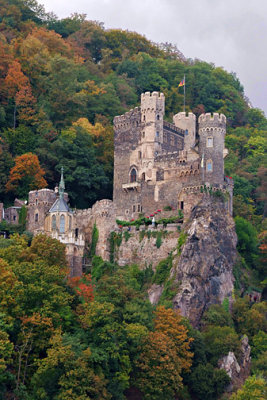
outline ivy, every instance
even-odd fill
[[[110,234],[109,240],[110,248],[110,262],[114,263],[114,259],[116,248],[120,247],[120,246],[122,242],[123,236],[122,232],[116,232],[112,231]]]
[[[99,232],[97,228],[96,223],[94,223],[92,234],[92,239],[90,248],[89,252],[89,256],[91,257],[95,256],[96,248],[98,240],[99,234]]]
[[[178,237],[178,242],[177,247],[178,253],[180,256],[181,252],[181,249],[184,244],[185,244],[187,236],[187,232],[186,234],[183,230],[180,234],[179,239]]]
[[[158,231],[160,232],[157,232],[156,245],[157,248],[161,248],[160,247],[162,243],[162,231]]]
[[[130,231],[125,231],[123,235],[123,236],[125,240],[125,242],[128,242],[129,239],[132,235],[128,232]]]
[[[172,267],[172,255],[170,254],[167,258],[159,262],[159,264],[157,265],[155,274],[153,278],[153,283],[160,285],[164,283],[167,279],[169,275],[170,271]]]

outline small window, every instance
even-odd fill
[[[208,137],[207,140],[207,147],[213,147],[213,138],[212,137]]]
[[[75,228],[75,239],[77,239],[78,238],[79,230],[78,228]]]
[[[213,171],[213,167],[212,162],[211,160],[208,160],[206,166],[207,173],[208,172],[212,172]]]
[[[146,119],[145,114],[143,117],[143,121],[147,120]]]
[[[52,230],[56,230],[56,217],[54,214],[52,217]]]
[[[157,120],[160,120],[160,116],[158,114],[157,116]]]
[[[36,205],[38,205],[38,199],[36,199]]]
[[[142,173],[142,181],[145,181],[145,173]]]
[[[159,133],[160,132],[156,131],[156,139],[159,139]]]
[[[137,173],[135,168],[134,167],[131,171],[130,176],[130,180],[131,184],[132,182],[136,182],[137,178]]]
[[[132,208],[133,210],[134,213],[136,210],[136,206],[134,204]]]
[[[60,217],[60,233],[65,233],[65,217],[66,216],[62,215]]]
[[[183,210],[184,208],[184,202],[182,201],[180,201],[180,210]]]
[[[174,136],[172,135],[171,134],[170,141],[171,146],[174,146]]]
[[[185,135],[188,135],[188,129],[185,130]]]
[[[142,157],[142,152],[140,150],[138,153],[138,158],[141,159]]]
[[[145,132],[142,133],[143,138],[145,138]]]
[[[164,143],[167,143],[168,139],[167,140],[167,135],[168,134],[164,133],[163,138]]]
[[[137,211],[140,212],[141,210],[140,204],[138,204],[137,207]]]
[[[13,221],[16,221],[16,216],[14,214],[13,219]]]
[[[69,216],[69,230],[71,230],[72,226],[72,218],[73,217]]]
[[[35,222],[38,222],[38,213],[36,213],[35,216]]]

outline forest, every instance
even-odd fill
[[[173,115],[183,109],[183,91],[178,89],[179,81],[186,75],[186,110],[199,115],[204,112],[218,112],[227,115],[227,134],[225,139],[229,154],[225,161],[225,173],[234,179],[234,215],[238,240],[239,259],[233,270],[235,281],[235,300],[231,309],[227,302],[212,306],[205,312],[199,329],[193,328],[188,321],[166,304],[152,306],[147,299],[147,289],[153,280],[154,273],[150,267],[142,271],[135,265],[122,267],[94,256],[91,269],[81,278],[68,279],[64,246],[55,240],[41,235],[34,238],[25,230],[25,215],[21,215],[20,225],[15,228],[4,221],[0,223],[0,229],[10,232],[10,239],[0,239],[0,399],[30,400],[145,399],[213,400],[217,399],[258,400],[266,398],[267,330],[266,316],[267,186],[267,120],[262,110],[250,107],[239,79],[235,74],[198,59],[186,59],[176,46],[169,43],[154,44],[138,33],[116,29],[105,29],[104,24],[82,14],[75,14],[60,20],[53,13],[49,13],[35,0],[0,0],[0,201],[8,208],[16,197],[25,201],[30,190],[46,187],[53,189],[59,183],[61,166],[64,166],[65,182],[72,208],[89,208],[97,199],[112,198],[113,176],[113,118],[138,105],[141,93],[148,91],[163,91],[166,99],[166,119],[171,121]],[[218,368],[218,360],[230,351],[241,357],[241,337],[247,335],[252,351],[251,375],[239,391],[233,394],[224,394],[230,379],[224,370]],[[263,301],[252,301],[250,293],[260,293]]]

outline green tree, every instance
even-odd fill
[[[215,368],[210,364],[199,364],[193,371],[189,376],[188,382],[191,392],[199,399],[215,400],[223,393],[226,387],[230,382],[230,378],[224,370]]]
[[[257,376],[253,375],[246,380],[242,388],[237,391],[237,393],[232,395],[230,399],[233,400],[262,400],[266,399],[267,391],[267,387],[265,379]]]

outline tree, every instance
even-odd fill
[[[6,185],[6,190],[13,193],[18,196],[23,198],[27,198],[28,192],[31,190],[43,188],[47,186],[47,183],[43,177],[45,172],[40,166],[39,161],[37,156],[31,153],[26,153],[26,154],[19,156],[15,158],[15,166],[11,169],[8,181]]]
[[[265,400],[267,395],[267,386],[266,381],[264,378],[253,375],[247,379],[241,389],[238,390],[237,393],[232,395],[230,399],[231,400]]]
[[[238,243],[237,247],[241,255],[243,255],[245,259],[249,265],[254,264],[256,260],[258,252],[258,247],[257,232],[250,222],[241,217],[238,216],[235,218],[236,230],[238,238]]]
[[[187,329],[182,323],[181,315],[178,312],[159,306],[155,313],[155,332],[150,332],[144,340],[141,350],[141,354],[137,359],[135,363],[136,368],[135,377],[135,384],[144,394],[144,399],[173,399],[178,390],[182,385],[181,371],[188,371],[192,363],[193,353],[190,352],[190,343],[193,339],[187,337]]]
[[[13,166],[13,162],[11,154],[8,151],[8,147],[4,140],[0,136],[0,200],[2,203],[4,199],[6,199],[5,195],[6,191],[5,192],[5,187],[7,183],[10,170]]]
[[[212,325],[207,327],[203,333],[204,339],[206,346],[208,360],[212,365],[216,366],[219,358],[226,355],[231,351],[238,357],[240,353],[240,342],[238,336],[232,327],[224,326],[223,327],[217,326]]]
[[[85,348],[76,342],[75,348],[72,342],[67,343],[68,337],[63,335],[61,330],[57,330],[50,340],[50,346],[47,352],[47,356],[40,361],[38,369],[33,377],[33,392],[37,398],[48,398],[62,400],[74,400],[78,399],[83,400],[91,399],[100,400],[106,400],[110,399],[110,395],[106,389],[106,380],[103,375],[102,371],[98,367],[98,373],[95,372],[92,358],[90,348]]]
[[[226,385],[230,383],[230,379],[226,372],[221,369],[215,368],[210,364],[199,364],[193,371],[189,376],[188,382],[190,389],[190,391],[200,399],[215,400],[224,392]]]

